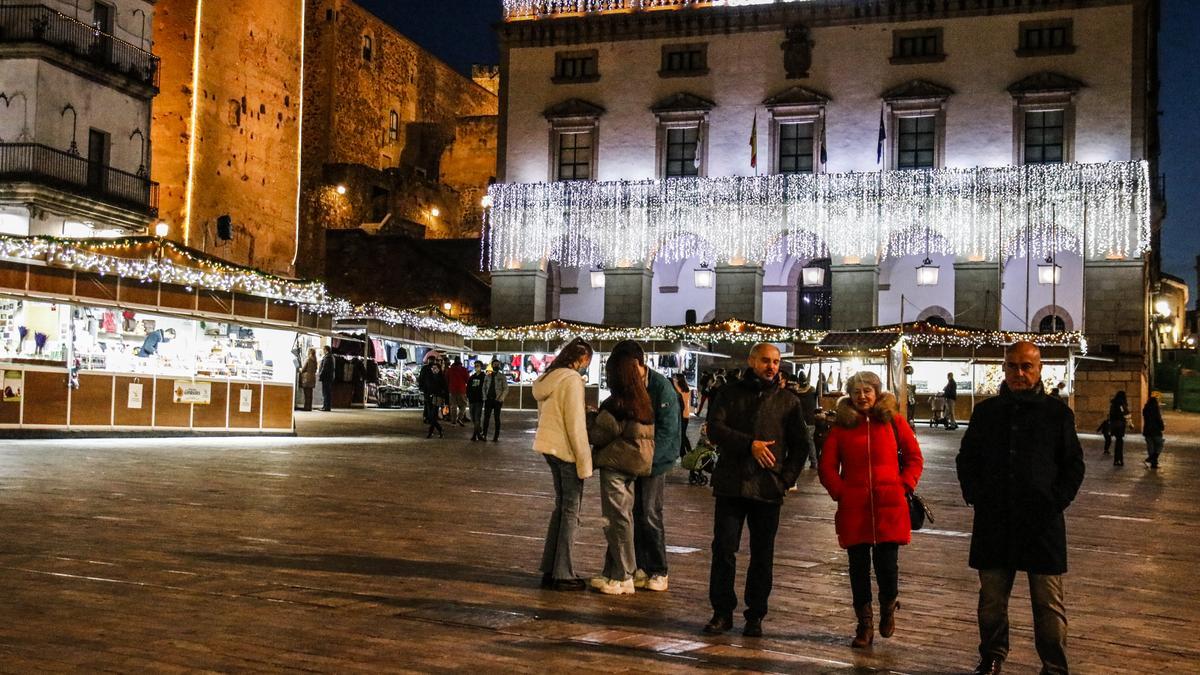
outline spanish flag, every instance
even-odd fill
[[[749,141],[750,149],[750,166],[755,169],[757,174],[757,144],[758,140],[757,135],[757,111],[755,108],[752,126],[752,130]]]

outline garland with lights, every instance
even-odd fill
[[[130,237],[114,239],[73,239],[42,236],[23,237],[0,235],[0,256],[24,260],[41,260],[51,265],[76,271],[166,283],[226,292],[233,291],[264,297],[282,299],[298,304],[319,303],[328,297],[325,286],[318,282],[290,280],[250,268],[227,264],[189,250],[172,242],[149,237]]]
[[[1149,250],[1151,205],[1149,167],[1145,161],[985,168],[806,174],[604,182],[572,181],[492,185],[487,241],[490,269],[505,269],[549,259],[566,267],[625,266],[648,260],[679,261],[698,255],[707,263],[779,261],[786,255],[804,259],[834,256],[864,259],[937,253],[979,260],[997,260],[997,255],[1042,258],[1056,251],[1083,253],[1089,258],[1129,258]]]
[[[651,9],[720,6],[738,6],[768,4],[779,2],[807,2],[811,0],[503,0],[503,13],[505,20],[510,20],[589,12],[624,11]]]
[[[431,306],[407,309],[399,309],[374,303],[356,305],[347,300],[339,298],[329,298],[310,309],[315,313],[332,316],[336,320],[362,321],[377,320],[392,326],[404,326],[422,330],[428,330],[459,335],[466,338],[474,337],[481,329],[446,317],[436,308]]]

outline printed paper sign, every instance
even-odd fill
[[[21,392],[23,384],[23,372],[18,370],[5,370],[3,377],[3,387],[2,396],[3,402],[13,403],[17,403],[21,401]]]
[[[253,400],[253,389],[242,389],[240,391],[239,412],[244,413],[248,413],[252,412]]]
[[[128,385],[127,406],[130,409],[141,409],[143,406],[143,384],[139,383],[131,383]]]
[[[173,390],[175,403],[207,405],[211,403],[211,383],[205,382],[194,382],[179,380],[175,380]]]

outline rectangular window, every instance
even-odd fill
[[[893,32],[893,51],[891,62],[895,64],[901,64],[933,62],[944,60],[942,33],[941,28],[914,30],[898,30]]]
[[[935,142],[936,118],[931,115],[916,117],[902,117],[897,120],[897,169],[910,169],[933,168],[935,164]]]
[[[812,173],[814,166],[814,131],[815,125],[813,122],[779,124],[779,142],[778,171],[785,174],[796,173]]]
[[[678,177],[695,176],[699,175],[698,156],[699,127],[688,127],[686,128],[667,128],[666,133],[666,156],[665,177]]]
[[[1073,25],[1070,19],[1061,20],[1030,22],[1024,22],[1020,24],[1018,55],[1036,55],[1073,53],[1075,48],[1073,42]]]
[[[1064,110],[1025,112],[1024,164],[1055,164],[1064,162]]]
[[[673,45],[663,46],[660,76],[700,75],[708,73],[707,60],[707,45],[703,43],[697,44]]]
[[[565,181],[572,180],[591,180],[592,152],[592,134],[588,132],[579,133],[559,133],[559,140],[557,170],[557,179]]]
[[[555,72],[553,82],[588,82],[595,81],[599,78],[598,67],[598,50],[567,52],[558,52],[555,56]]]

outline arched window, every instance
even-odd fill
[[[947,324],[946,320],[942,316],[938,315],[933,315],[925,319],[925,322],[931,325],[938,326],[946,326]]]
[[[393,110],[390,113],[389,119],[388,136],[389,140],[394,141],[398,140],[399,122],[399,117],[397,112]]]
[[[1050,315],[1041,319],[1037,330],[1041,333],[1061,332],[1066,331],[1066,324],[1062,316]]]
[[[365,33],[362,37],[362,57],[364,61],[371,61],[372,57],[373,44],[373,40],[371,36]]]
[[[799,305],[797,315],[797,327],[803,329],[828,330],[831,324],[832,306],[832,276],[830,272],[830,259],[811,260],[805,267],[812,268],[823,268],[825,273],[821,275],[821,285],[809,286],[804,284],[803,273],[800,279]]]
[[[697,311],[694,309],[687,309],[685,313],[685,324],[690,325],[696,324],[697,320]]]

